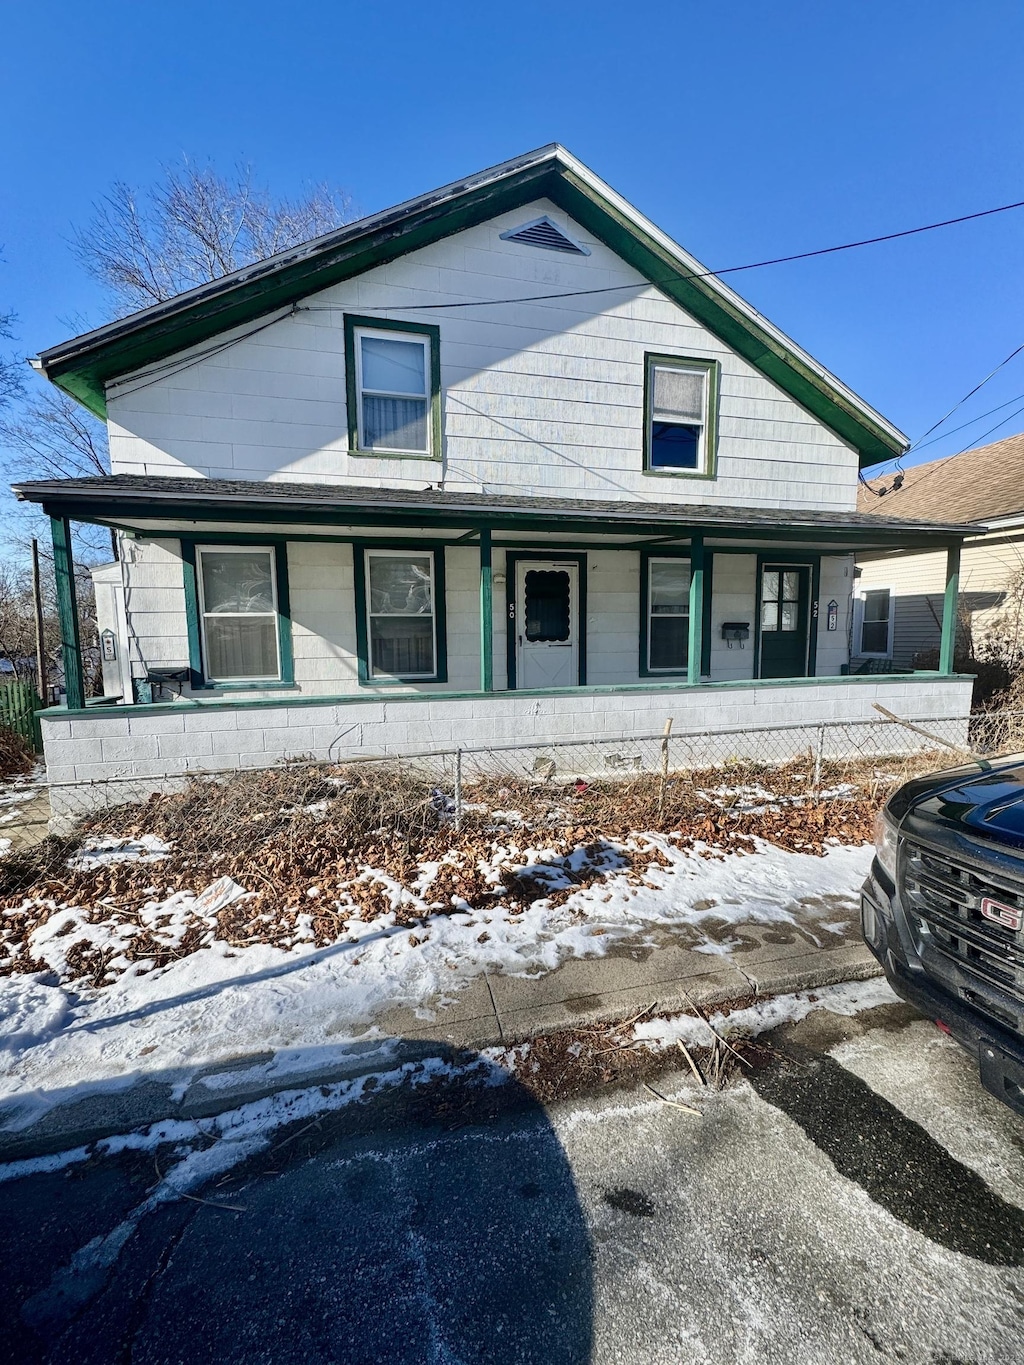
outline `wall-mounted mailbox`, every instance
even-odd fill
[[[732,648],[736,643],[743,649],[744,643],[749,639],[750,631],[750,625],[746,622],[724,622],[721,629],[722,639],[727,642],[728,647]]]

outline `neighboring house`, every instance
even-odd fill
[[[876,698],[913,715],[966,713],[970,682],[951,677],[951,653],[939,672],[899,681],[846,677],[855,552],[911,545],[954,557],[964,531],[945,514],[895,523],[855,510],[859,469],[905,450],[904,436],[562,148],[552,145],[389,210],[42,353],[39,370],[109,423],[112,475],[19,485],[16,493],[50,513],[68,659],[76,650],[68,520],[92,521],[120,532],[121,563],[96,575],[109,697],[87,711],[81,681],[68,672],[68,710],[46,713],[47,759],[56,782],[268,762],[287,755],[352,755],[659,732],[669,716],[678,730],[752,727],[871,715]]]
[[[863,486],[857,504],[862,511],[883,520],[945,518],[974,525],[974,532],[964,541],[959,576],[960,611],[977,643],[987,629],[1024,629],[1024,622],[1006,620],[1006,593],[1012,579],[1024,568],[1024,433],[970,451],[908,469],[901,487],[880,497]],[[940,646],[947,557],[939,551],[905,550],[858,552],[858,574],[854,608],[852,650],[855,668],[865,660],[877,660],[899,669],[915,667],[915,661],[933,656]],[[891,475],[868,482],[875,488],[891,483]]]

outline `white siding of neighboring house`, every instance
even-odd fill
[[[383,485],[419,489],[442,480],[446,489],[789,509],[853,510],[856,501],[857,457],[854,450],[552,204],[540,200],[309,297],[301,312],[177,372],[141,372],[107,390],[113,472]],[[427,321],[441,327],[444,462],[348,455],[342,312],[363,313],[385,306],[379,316]],[[642,472],[644,351],[720,359],[722,365],[718,478],[650,477]],[[591,249],[590,257],[574,257],[502,240],[499,233],[545,213]],[[623,286],[622,292],[553,301],[415,313],[415,304]]]
[[[861,572],[856,584],[858,595],[872,588],[889,587],[894,592],[893,665],[911,668],[915,655],[939,648],[946,569],[945,551],[887,556],[861,556],[857,562]],[[1004,533],[995,532],[963,547],[960,574],[960,607],[969,614],[975,638],[999,619],[1007,582],[1024,564],[1024,537],[1009,543]],[[858,643],[855,638],[851,644],[855,655]]]

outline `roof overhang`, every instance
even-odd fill
[[[541,498],[436,490],[410,490],[334,485],[118,475],[17,484],[13,488],[19,500],[37,503],[49,515],[153,534],[179,534],[182,526],[231,525],[248,533],[300,526],[320,529],[323,535],[340,534],[342,529],[474,532],[527,532],[628,538],[640,536],[682,541],[699,532],[709,543],[758,545],[774,542],[831,547],[835,550],[928,548],[942,546],[979,532],[976,524],[935,523],[881,519],[858,513],[834,514],[824,512],[560,498]]]
[[[552,144],[360,221],[45,351],[37,358],[40,372],[102,418],[106,416],[106,384],[300,300],[304,297],[539,198],[549,198],[859,452],[862,467],[888,459],[907,449],[907,437],[723,283],[561,146]]]

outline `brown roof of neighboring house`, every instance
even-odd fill
[[[858,510],[880,516],[904,519],[939,519],[961,522],[984,522],[1024,512],[1024,432],[944,459],[909,467],[901,488],[878,497],[863,486],[859,489]],[[867,479],[876,489],[891,484],[891,471],[881,478]]]

